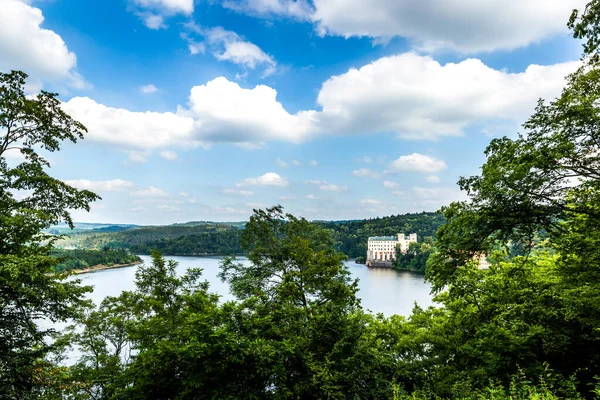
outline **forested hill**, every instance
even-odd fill
[[[97,230],[75,233],[60,242],[59,246],[64,248],[99,249],[106,247],[113,249],[127,249],[135,253],[149,254],[154,248],[166,255],[230,255],[243,253],[240,243],[240,235],[244,223],[193,222],[166,226],[138,227],[113,232]],[[421,240],[427,236],[433,236],[444,220],[438,213],[424,213],[406,214],[366,220],[314,222],[334,232],[335,248],[352,258],[366,255],[368,236],[394,235],[401,233],[411,233],[416,232]]]
[[[176,225],[143,227],[111,232],[95,230],[87,232],[79,232],[71,235],[59,241],[57,245],[63,248],[90,249],[100,249],[106,247],[112,249],[128,249],[133,252],[144,253],[150,253],[152,249],[160,249],[164,254],[173,255],[218,254],[238,254],[242,252],[239,246],[239,238],[240,228],[224,223],[208,223],[180,224]]]
[[[320,222],[324,227],[333,231],[336,249],[353,258],[366,255],[367,249],[367,241],[369,236],[394,236],[399,233],[417,233],[420,241],[422,241],[424,237],[433,236],[445,220],[443,216],[437,213],[429,212],[398,215],[373,219],[348,221],[342,222]]]

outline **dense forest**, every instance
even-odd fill
[[[128,251],[123,249],[113,250],[107,248],[100,250],[68,250],[54,249],[51,253],[59,262],[53,267],[56,272],[80,269],[92,268],[99,265],[108,266],[138,263],[142,261],[137,255],[132,254]]]
[[[169,255],[182,255],[187,256],[196,255],[242,255],[244,252],[241,246],[240,237],[241,230],[237,229],[230,229],[207,233],[187,235],[174,238],[167,238],[156,240],[151,240],[137,244],[133,244],[127,247],[132,252],[138,254],[150,254],[154,250],[159,250],[162,254]]]
[[[59,151],[63,143],[83,140],[86,128],[63,111],[58,95],[44,91],[32,97],[25,92],[26,74],[19,71],[0,73],[0,398],[13,399],[390,399],[547,400],[600,398],[600,78],[600,0],[593,0],[583,11],[575,11],[568,25],[584,45],[582,67],[567,78],[562,94],[552,101],[541,100],[518,138],[493,138],[485,150],[486,159],[478,175],[460,178],[459,186],[469,197],[441,209],[445,221],[435,233],[435,247],[427,259],[426,280],[432,285],[435,305],[426,309],[415,306],[410,317],[375,315],[363,309],[357,295],[358,287],[344,263],[346,256],[335,247],[354,252],[352,243],[340,245],[339,233],[347,224],[314,223],[285,212],[280,206],[254,211],[238,238],[248,263],[229,256],[221,261],[219,277],[228,284],[233,299],[224,302],[213,293],[197,268],[178,276],[175,262],[154,251],[151,263],[137,267],[134,289],[94,304],[86,297],[93,288],[54,268],[60,262],[53,254],[55,237],[46,230],[62,221],[72,227],[71,210],[87,210],[99,197],[91,191],[77,189],[50,175],[45,153]],[[179,238],[175,227],[170,238],[150,228],[135,242],[136,230],[113,233],[134,235],[128,245]],[[402,267],[419,266],[430,240],[424,240],[418,250],[414,244]],[[347,231],[369,236],[371,222],[365,220]],[[210,234],[210,230],[238,232],[237,228],[216,225],[193,234]],[[421,235],[433,227],[440,217],[430,213]],[[489,255],[490,269],[476,268],[481,254]],[[23,159],[14,165],[6,161],[16,151]]]
[[[399,215],[373,219],[342,222],[321,222],[323,227],[332,231],[335,248],[351,258],[364,257],[367,252],[367,241],[369,236],[395,236],[398,234],[418,233],[419,241],[423,241],[426,237],[433,237],[438,228],[443,224],[445,220],[444,216],[438,213],[428,212]]]

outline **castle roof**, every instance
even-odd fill
[[[395,236],[376,236],[374,237],[369,237],[368,240],[371,241],[398,241],[398,238]]]

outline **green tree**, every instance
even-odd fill
[[[549,102],[540,100],[534,113],[524,125],[525,131],[515,139],[505,137],[492,140],[486,150],[487,160],[480,175],[461,179],[458,185],[469,194],[469,202],[454,203],[443,209],[448,222],[438,231],[436,244],[439,250],[430,257],[427,274],[448,313],[439,333],[451,341],[447,344],[431,341],[428,345],[445,362],[438,384],[447,379],[444,390],[448,393],[451,381],[463,376],[480,388],[492,374],[506,383],[520,366],[528,376],[536,376],[545,366],[564,377],[573,375],[579,383],[578,389],[587,396],[590,392],[594,376],[600,368],[600,282],[600,247],[600,136],[600,72],[596,57],[600,20],[600,1],[591,1],[582,13],[575,11],[570,23],[576,37],[586,39],[583,66],[566,79],[566,86],[558,98]],[[498,250],[489,271],[478,270],[474,257]],[[516,253],[524,255],[510,260],[507,255]]]
[[[269,388],[269,392],[257,393],[257,397],[294,398],[389,398],[391,394],[391,367],[382,361],[376,345],[376,338],[368,329],[371,317],[363,313],[356,296],[357,282],[350,279],[350,275],[343,263],[345,256],[334,250],[330,232],[306,220],[284,213],[282,207],[278,206],[265,210],[255,210],[242,234],[242,245],[247,253],[250,265],[229,258],[223,262],[221,277],[229,283],[232,291],[241,302],[236,319],[244,322],[239,326],[245,336],[262,355],[257,361],[256,368],[267,372],[263,388]]]
[[[49,273],[56,262],[49,254],[52,243],[40,244],[49,239],[41,230],[59,222],[72,223],[68,210],[89,209],[89,203],[99,197],[88,191],[80,191],[48,175],[45,169],[51,165],[40,155],[40,150],[50,152],[59,151],[61,142],[68,140],[73,142],[82,138],[86,128],[62,111],[57,95],[43,91],[33,98],[24,94],[26,74],[14,70],[10,73],[0,73],[0,397],[28,398],[39,394],[51,383],[47,373],[50,367],[43,359],[52,347],[47,339],[53,331],[49,326],[50,322],[64,321],[76,315],[83,303],[83,295],[90,289],[80,286],[78,281],[65,281],[66,275]],[[8,154],[20,156],[22,160],[16,163],[7,161]]]

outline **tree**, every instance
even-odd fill
[[[495,374],[505,382],[521,367],[529,377],[536,374],[546,366],[564,377],[575,376],[582,393],[589,394],[595,373],[600,367],[600,311],[600,227],[600,71],[597,54],[600,32],[600,1],[589,2],[583,12],[575,11],[569,23],[576,37],[585,39],[583,66],[566,78],[566,86],[558,98],[549,102],[540,99],[534,113],[524,125],[525,131],[515,139],[505,137],[492,140],[486,150],[487,159],[479,175],[460,179],[459,186],[469,194],[469,201],[454,203],[443,209],[448,222],[438,231],[436,244],[439,250],[429,259],[427,276],[448,312],[447,322],[441,325],[449,338],[456,338],[450,345],[428,343],[431,349],[440,351],[439,357],[449,361],[444,365],[454,371],[445,375],[467,376],[475,384],[481,386],[485,377]],[[477,270],[474,257],[499,250],[489,271]],[[508,255],[516,253],[523,255],[511,259]]]
[[[79,281],[65,281],[66,274],[51,274],[55,261],[49,254],[53,241],[51,237],[43,233],[43,229],[59,222],[66,222],[72,227],[69,210],[80,209],[89,210],[89,203],[97,199],[96,195],[88,191],[80,191],[50,176],[44,169],[50,166],[39,151],[56,152],[65,139],[74,142],[82,138],[86,128],[62,111],[57,94],[43,91],[34,97],[25,96],[24,89],[27,74],[17,71],[0,74],[0,397],[14,397],[25,398],[38,394],[50,383],[45,372],[49,367],[44,358],[52,348],[47,338],[54,332],[49,323],[64,321],[77,315],[84,302],[83,295],[91,289],[80,286]],[[18,162],[7,160],[9,155],[21,158]]]
[[[269,388],[268,392],[256,392],[258,398],[389,398],[391,394],[391,367],[382,362],[376,346],[376,336],[369,333],[368,327],[372,319],[361,311],[356,295],[357,282],[350,279],[349,272],[343,263],[345,256],[334,250],[330,231],[308,221],[283,212],[279,205],[265,210],[255,210],[242,234],[242,245],[247,253],[250,265],[227,258],[222,264],[221,277],[230,284],[231,290],[241,302],[235,317],[239,322],[238,328],[259,357],[254,361],[256,370],[265,372],[264,388]]]

